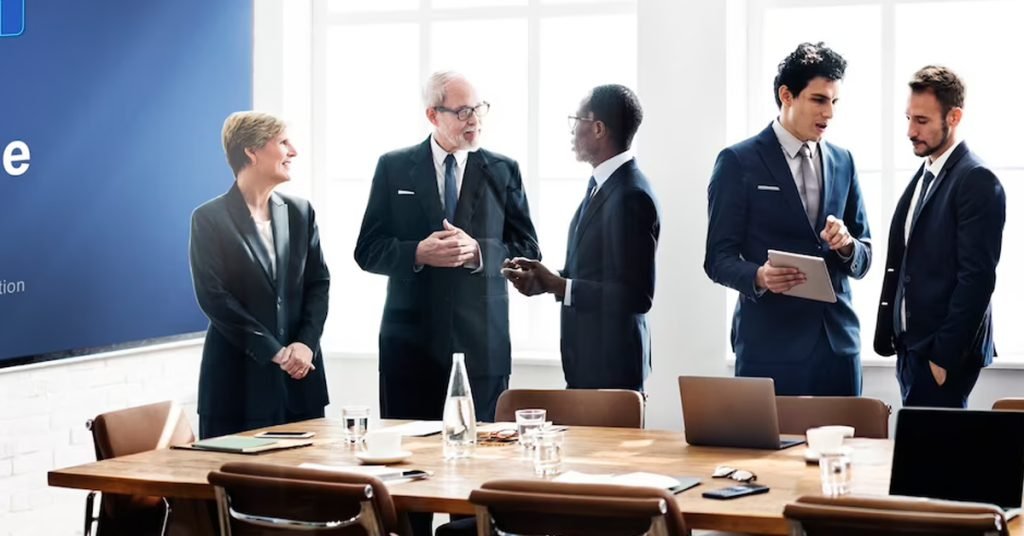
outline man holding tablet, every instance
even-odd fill
[[[851,153],[822,140],[832,118],[847,63],[841,56],[822,44],[803,43],[781,63],[773,86],[780,116],[759,134],[720,152],[709,185],[709,221],[704,270],[713,281],[740,292],[733,319],[732,343],[736,356],[736,376],[773,377],[777,395],[860,395],[861,386],[859,323],[852,306],[848,277],[863,278],[871,263],[871,249],[867,219]],[[834,303],[785,294],[806,281],[806,275],[797,268],[774,266],[768,259],[768,249],[823,258],[836,299]]]

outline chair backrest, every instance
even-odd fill
[[[542,408],[546,410],[546,419],[557,425],[621,427],[626,428],[643,428],[644,420],[644,399],[640,393],[632,390],[603,390],[581,389],[546,390],[512,389],[503,392],[498,398],[495,416],[497,422],[515,422],[515,410],[527,408]]]
[[[845,425],[854,427],[856,437],[875,438],[889,438],[889,417],[892,409],[879,399],[864,397],[794,396],[777,396],[776,401],[779,423],[780,433],[803,435],[807,429],[827,425]]]
[[[993,410],[1009,410],[1024,411],[1024,398],[1002,398],[995,402],[992,407]]]
[[[92,433],[97,461],[193,442],[195,438],[185,412],[181,407],[170,401],[166,401],[108,412],[99,415],[87,423]],[[159,497],[131,496],[104,493],[101,500],[102,515],[100,519],[101,533],[104,526],[110,527],[121,520],[131,518],[127,523],[138,524],[162,522],[166,512],[163,499]]]
[[[867,497],[849,496],[834,498],[819,496],[804,496],[785,507],[784,514],[791,524],[793,535],[865,536],[912,535],[956,536],[1008,536],[1008,531],[1003,513],[997,506],[978,503],[956,502],[895,496],[883,497]]]
[[[597,536],[631,534],[649,534],[653,536],[683,536],[689,534],[673,495],[667,491],[654,488],[585,484],[574,484],[532,480],[498,480],[488,482],[470,494],[470,501],[476,508],[478,534],[492,534],[495,528],[504,533],[523,535],[557,534],[561,536]]]
[[[166,401],[99,414],[91,423],[91,427],[97,460],[112,458],[187,443],[194,441],[194,435],[184,410],[171,401]]]
[[[400,526],[392,498],[383,482],[372,476],[248,462],[234,462],[223,465],[220,470],[209,473],[208,480],[216,489],[221,532],[225,536],[273,535],[283,534],[363,535],[408,534],[407,530]]]

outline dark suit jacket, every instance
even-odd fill
[[[481,149],[468,154],[454,223],[479,242],[483,260],[483,269],[415,267],[415,252],[419,242],[441,228],[444,219],[429,138],[422,144],[385,154],[379,159],[354,254],[356,261],[363,270],[389,276],[387,295],[380,330],[380,371],[386,374],[416,374],[418,370],[448,369],[454,352],[464,352],[470,376],[510,375],[510,351],[507,286],[500,270],[503,259],[521,256],[539,259],[540,253],[517,162],[504,156]]]
[[[901,341],[909,350],[952,372],[962,367],[981,367],[990,364],[995,352],[993,338],[990,299],[995,286],[996,268],[1000,256],[1005,215],[1005,193],[998,179],[963,142],[953,150],[928,192],[917,220],[912,225],[909,240],[904,241],[905,227],[911,199],[924,170],[922,165],[900,199],[892,220],[885,274],[878,313],[874,346],[878,354],[887,356],[895,353],[894,313],[896,288],[902,282],[905,295],[907,329]]]
[[[227,193],[203,204],[192,213],[190,258],[194,287],[199,305],[210,320],[203,351],[198,394],[199,415],[247,420],[271,417],[286,408],[295,413],[305,413],[323,408],[329,400],[319,342],[328,310],[329,273],[322,253],[313,209],[307,201],[277,193],[272,194],[270,202],[276,257],[276,279],[272,279],[268,254],[237,185],[233,185]],[[271,360],[281,348],[294,342],[302,342],[314,352],[314,369],[303,380],[293,380]]]
[[[645,316],[653,302],[655,283],[655,256],[660,230],[659,210],[653,190],[633,159],[619,167],[595,194],[581,221],[578,209],[570,224],[564,277],[572,279],[571,306],[563,306],[561,313],[561,355],[568,388],[614,388],[641,389],[651,367],[650,337]]]
[[[718,156],[709,187],[709,222],[704,270],[713,281],[736,290],[741,294],[733,316],[732,343],[738,361],[769,363],[788,358],[797,363],[812,359],[811,352],[823,326],[833,352],[840,355],[854,355],[860,352],[859,322],[852,306],[848,277],[863,278],[871,264],[871,245],[867,218],[852,156],[848,151],[823,141],[819,145],[822,157],[823,185],[819,216],[813,228],[809,223],[791,172],[777,136],[770,125],[757,135],[723,150]],[[758,297],[756,290],[756,270],[766,262],[768,248],[824,257],[838,301],[832,304],[766,292]],[[853,257],[846,263],[821,240],[819,235],[829,214],[842,219],[855,240]]]

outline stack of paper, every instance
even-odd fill
[[[441,432],[442,428],[442,421],[415,421],[407,423],[384,428],[386,430],[396,432],[405,437],[426,436],[437,434]]]
[[[699,483],[699,479],[693,478],[677,478],[659,474],[643,472],[636,472],[624,474],[592,474],[573,471],[568,471],[556,477],[554,481],[559,482],[593,484],[605,484],[629,486],[652,487],[670,490],[676,492],[684,490]]]

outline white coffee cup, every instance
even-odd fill
[[[365,449],[366,453],[377,455],[386,455],[395,454],[401,452],[401,445],[402,437],[400,433],[394,431],[384,430],[369,431],[364,437]]]
[[[807,444],[810,449],[819,453],[835,453],[840,451],[847,431],[851,427],[841,426],[823,426],[825,427],[811,428],[806,431]]]

